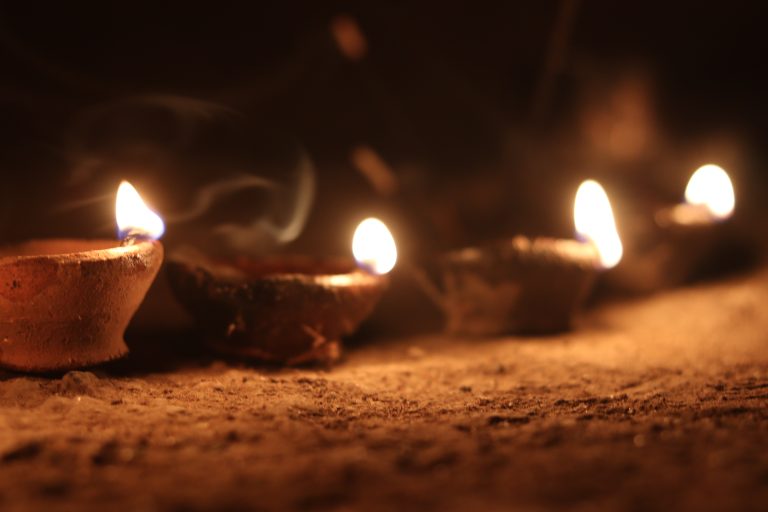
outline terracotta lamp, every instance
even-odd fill
[[[621,260],[623,251],[607,194],[597,182],[590,180],[582,183],[576,195],[574,210],[575,229],[582,240],[516,237],[485,246],[465,248],[447,253],[440,260],[443,280],[441,290],[437,294],[446,318],[446,328],[451,333],[475,336],[488,336],[510,334],[544,334],[570,329],[575,314],[592,288],[595,276],[600,271],[614,266]]]
[[[212,258],[190,251],[175,253],[168,262],[168,274],[172,288],[178,300],[193,316],[204,333],[206,343],[221,353],[268,362],[291,365],[311,363],[331,363],[341,356],[341,338],[354,332],[373,310],[389,283],[386,275],[395,265],[397,253],[393,238],[384,224],[376,219],[365,219],[358,227],[353,238],[353,251],[356,261],[350,258],[325,259],[285,255],[266,258],[233,257],[227,258]]]
[[[162,220],[144,204],[137,192],[129,183],[123,181],[118,190],[116,204],[116,217],[122,240],[53,239],[33,240],[0,249],[0,365],[17,370],[39,372],[70,369],[97,364],[123,356],[128,351],[123,338],[124,332],[159,270],[163,257],[163,247],[157,240],[164,231]]]
[[[682,284],[713,263],[713,259],[718,258],[721,253],[741,249],[732,220],[735,207],[734,189],[727,172],[717,165],[710,164],[699,167],[692,175],[686,187],[684,202],[658,210],[652,218],[644,219],[641,226],[631,226],[633,234],[626,258],[612,271],[606,275],[609,286],[631,292],[648,292]]]

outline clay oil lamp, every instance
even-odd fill
[[[0,249],[0,365],[11,369],[34,372],[65,370],[97,364],[123,356],[128,352],[122,335],[157,274],[163,258],[163,246],[157,241],[164,229],[162,220],[144,204],[137,192],[129,183],[123,181],[118,190],[116,204],[116,218],[123,241],[78,239],[49,239],[33,240]]]
[[[575,313],[586,297],[598,272],[616,265],[622,257],[622,245],[617,232],[610,203],[604,190],[597,182],[590,180],[581,184],[576,195],[574,210],[575,228],[581,240],[517,237],[481,247],[470,247],[445,254],[441,260],[443,283],[440,302],[446,318],[446,327],[450,333],[474,336],[489,336],[509,334],[546,334],[570,329]]]
[[[647,292],[684,283],[713,263],[724,247],[731,243],[733,236],[732,216],[735,208],[734,188],[726,171],[717,165],[709,164],[701,167],[693,173],[685,190],[685,202],[658,210],[653,218],[647,221],[648,226],[632,239],[632,245],[628,246],[625,260],[606,276],[610,285],[616,288],[632,292]]]
[[[356,261],[350,258],[322,259],[303,256],[277,256],[269,258],[212,258],[189,252],[174,254],[167,267],[172,290],[183,306],[192,314],[203,331],[206,343],[219,353],[278,364],[295,365],[314,363],[330,364],[341,356],[341,338],[354,332],[362,321],[370,315],[389,283],[386,275],[395,265],[397,254],[395,243],[387,228],[380,220],[370,218],[360,223],[354,235],[352,246]]]

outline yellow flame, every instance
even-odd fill
[[[580,186],[576,194],[574,206],[574,222],[577,233],[594,244],[598,252],[601,266],[605,268],[611,268],[618,264],[623,254],[623,247],[617,231],[615,220],[608,196],[600,184],[593,180],[586,180]]]
[[[688,182],[685,192],[686,201],[690,204],[705,206],[716,219],[725,219],[731,216],[735,207],[735,196],[732,183],[726,171],[717,165],[707,164],[696,170]]]
[[[165,228],[163,221],[160,216],[148,207],[134,187],[128,181],[122,181],[119,186],[116,198],[116,221],[121,239],[130,234],[132,234],[153,239],[158,239],[163,235]]]
[[[359,265],[379,275],[388,273],[395,266],[397,259],[397,249],[394,239],[385,224],[376,218],[367,218],[359,224],[354,234],[352,244],[352,252]]]

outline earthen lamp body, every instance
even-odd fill
[[[487,336],[509,334],[546,334],[570,329],[574,315],[592,287],[599,258],[594,246],[573,240],[516,237],[512,239],[481,247],[468,248],[448,253],[442,259],[442,268],[444,291],[444,307],[447,329],[450,333],[477,336]]]
[[[164,249],[158,241],[140,241],[127,245],[111,240],[48,239],[32,241],[0,249],[0,366],[23,371],[57,371],[87,366],[115,359],[128,352],[123,337],[125,329],[144,298],[162,263]]]
[[[362,321],[370,315],[387,286],[388,278],[357,269],[352,259],[322,260],[296,256],[284,256],[277,259],[256,259],[240,258],[213,260],[205,258],[172,258],[168,265],[168,274],[175,296],[195,318],[204,331],[207,343],[219,352],[274,363],[292,365],[315,363],[331,363],[339,358],[341,353],[341,338],[354,332]]]
[[[630,238],[630,244],[621,263],[605,275],[606,284],[612,288],[631,293],[647,293],[684,284],[699,275],[707,272],[721,264],[727,266],[730,258],[743,259],[747,250],[735,232],[733,219],[715,220],[704,207],[686,204],[660,209],[646,227],[636,230],[635,236]]]

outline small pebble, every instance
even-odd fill
[[[63,376],[57,386],[57,391],[62,394],[71,395],[89,395],[99,388],[99,379],[92,372],[70,371]]]

